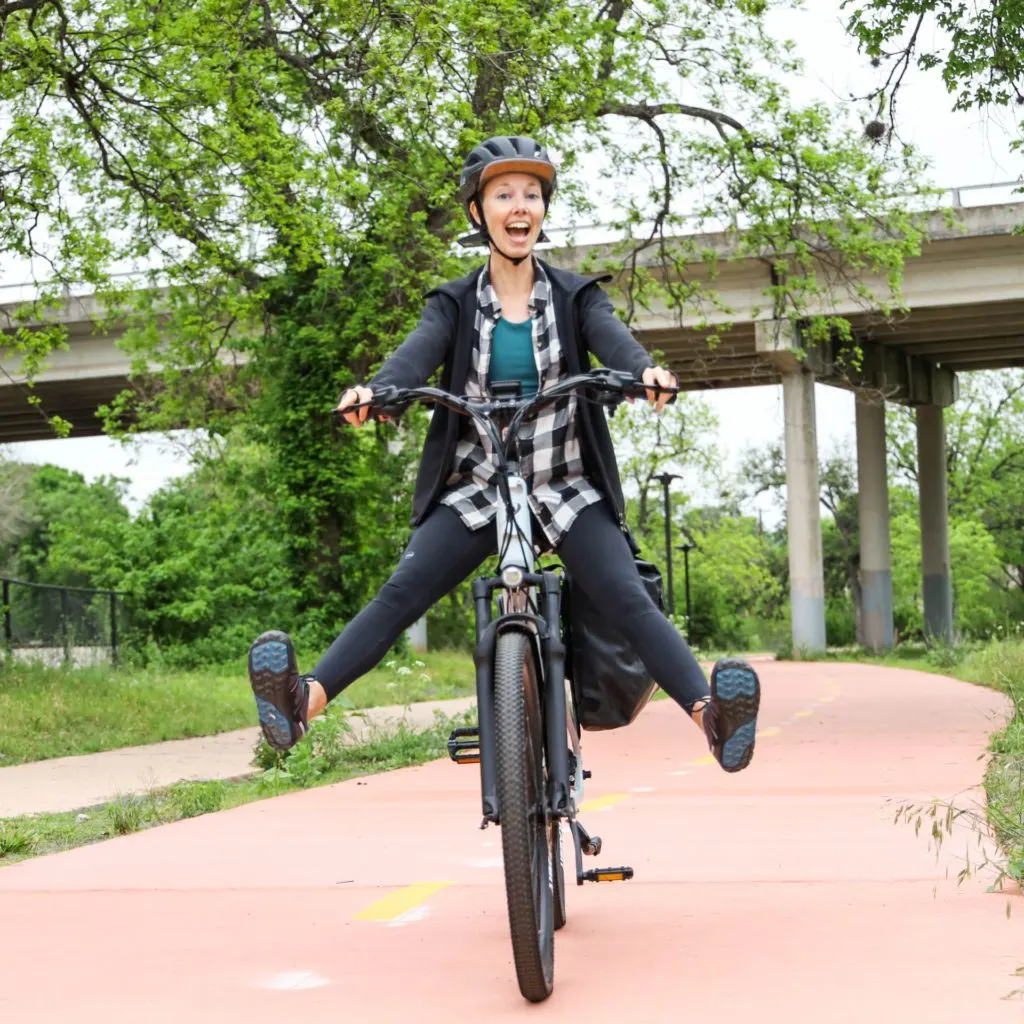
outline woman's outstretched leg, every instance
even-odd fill
[[[643,661],[652,678],[701,726],[718,761],[728,771],[736,771],[748,765],[753,752],[760,688],[755,671],[740,659],[723,659],[713,669],[710,687],[700,666],[685,640],[651,600],[637,571],[629,545],[604,500],[584,509],[573,523],[557,551],[575,585],[580,587],[607,621],[616,625]]]
[[[265,632],[251,645],[248,661],[249,675],[265,737],[272,746],[287,750],[305,733],[309,721],[346,687],[375,666],[383,657],[402,633],[437,601],[465,579],[496,547],[493,525],[471,532],[449,506],[436,506],[414,532],[392,576],[368,605],[346,625],[310,675],[298,675],[294,650],[288,635],[280,631]]]

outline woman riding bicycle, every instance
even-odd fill
[[[626,371],[652,388],[646,395],[660,413],[670,394],[652,389],[676,386],[674,374],[655,365],[616,314],[597,282],[553,267],[533,256],[556,183],[556,169],[543,147],[529,138],[497,136],[476,147],[463,163],[459,195],[475,233],[462,241],[489,246],[489,262],[465,277],[430,291],[420,323],[367,385],[350,388],[341,395],[337,411],[352,425],[365,423],[375,387],[420,387],[441,366],[443,388],[455,394],[486,398],[494,382],[517,381],[524,396],[589,368],[590,353],[611,369]],[[527,480],[536,531],[607,620],[617,624],[660,686],[703,728],[713,755],[728,772],[745,768],[753,753],[760,689],[755,670],[736,658],[714,665],[710,686],[688,645],[647,595],[624,530],[624,500],[606,417],[602,408],[565,396],[523,427],[519,436],[520,473]],[[262,634],[249,649],[249,673],[264,734],[269,744],[285,750],[303,736],[310,720],[347,686],[378,664],[402,633],[497,549],[494,528],[496,470],[489,444],[470,419],[437,407],[430,424],[414,493],[413,533],[393,575],[332,644],[311,675],[299,675],[291,640],[278,630]]]

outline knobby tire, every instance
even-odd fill
[[[552,992],[554,959],[554,920],[552,882],[549,872],[550,838],[544,770],[544,732],[540,696],[530,637],[523,632],[511,631],[497,635],[494,659],[494,682],[497,785],[508,913],[516,973],[522,995],[531,1002],[544,1001]]]

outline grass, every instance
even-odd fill
[[[1007,856],[1004,872],[1019,883],[1024,881],[1024,641],[998,644],[970,653],[958,667],[956,673],[959,678],[987,685],[1007,694],[1013,703],[1013,712],[1005,728],[993,735],[989,748],[992,755],[985,776],[988,816],[1000,846]]]
[[[344,727],[339,727],[340,714],[317,719],[317,728],[286,756],[267,757],[265,748],[258,753],[271,765],[258,775],[242,780],[195,782],[182,782],[144,794],[122,795],[106,804],[77,811],[0,819],[0,865],[73,848],[278,795],[422,763],[443,756],[451,727],[466,722],[439,716],[431,729],[416,733],[403,726],[395,732],[374,737],[370,742],[354,746],[341,745]]]
[[[881,656],[857,650],[831,651],[819,657],[829,660],[860,661],[892,667],[912,668],[937,673],[994,689],[1007,695],[1012,703],[1012,713],[1004,728],[992,735],[989,746],[990,758],[985,777],[987,805],[987,822],[979,815],[973,826],[993,834],[1005,856],[1005,862],[995,865],[1000,879],[1008,878],[1024,883],[1024,640],[1011,640],[950,646],[903,645]],[[961,808],[943,805],[937,817],[930,809],[914,808],[902,817],[918,824],[925,813],[937,824],[930,825],[932,838],[941,842],[943,835],[951,833],[953,821],[970,822],[974,816]]]
[[[0,668],[0,766],[190,737],[211,735],[256,724],[255,709],[243,663],[200,671],[110,669],[50,669],[35,665],[6,665]],[[475,690],[472,657],[462,652],[437,651],[394,660],[392,667],[380,666],[344,692],[348,703],[355,708],[450,698],[472,694]]]

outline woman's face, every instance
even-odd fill
[[[539,179],[531,175],[518,172],[498,175],[486,184],[483,191],[483,211],[490,236],[500,250],[511,257],[525,256],[530,253],[541,232],[545,211],[542,189]]]

